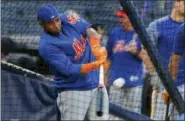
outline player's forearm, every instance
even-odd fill
[[[142,49],[140,53],[138,55],[139,58],[142,59],[145,65],[146,69],[148,72],[148,73],[152,73],[154,70],[153,64],[152,63],[145,49]]]
[[[89,28],[86,30],[86,34],[89,41],[90,40],[95,37],[99,38],[100,39],[99,37],[100,37],[98,33],[96,32],[97,31],[92,28]],[[100,40],[99,42],[98,44],[100,44]]]
[[[97,52],[95,51],[101,48],[100,43],[100,39],[98,33],[92,28],[88,28],[86,33],[87,35],[87,37],[89,41],[91,48],[93,52],[94,55],[95,53],[95,57],[96,56],[95,52]]]
[[[179,64],[181,56],[176,54],[173,54],[170,59],[169,68],[169,72],[170,72],[173,79],[173,80],[177,80],[176,79],[178,72]]]
[[[139,52],[137,52],[133,53],[137,59],[142,60],[142,56],[140,55],[141,51]]]
[[[87,31],[87,35],[89,39],[89,43],[91,47],[92,52],[96,59],[97,60],[103,57],[107,57],[107,52],[106,48],[101,46],[100,41],[100,39],[97,33],[93,28],[89,28]],[[105,68],[105,65],[104,66]]]
[[[82,64],[81,68],[81,72],[79,73],[84,74],[85,74],[94,70],[99,69],[99,68],[102,63],[103,65],[105,61],[105,57],[104,59],[97,60],[93,62],[84,64]]]

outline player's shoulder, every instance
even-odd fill
[[[79,14],[74,10],[71,9],[64,12],[65,13],[60,14],[60,19],[63,21],[61,22],[66,22],[72,24],[76,24],[81,18]]]
[[[44,32],[40,38],[39,45],[39,54],[43,57],[47,57],[49,54],[54,53],[52,52],[58,50],[57,47],[58,49],[61,44],[60,41],[56,40],[58,39],[48,34],[45,33]]]
[[[52,38],[50,36],[44,33],[43,33],[40,38],[39,45],[39,51],[40,53],[45,51],[45,50],[48,45],[48,41]]]
[[[53,37],[48,34],[44,32],[43,32],[40,38],[40,39],[39,43],[42,44],[47,44],[49,40],[53,39],[51,38]]]
[[[159,26],[164,25],[164,23],[168,22],[170,20],[170,16],[168,15],[166,16],[165,16],[161,18],[157,19],[153,21],[148,25],[151,27],[155,27]]]
[[[56,42],[58,42],[55,37],[52,36],[44,32],[41,36],[40,38],[39,45],[39,50],[44,50],[45,51],[52,46],[54,46],[60,44]]]

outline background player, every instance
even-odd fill
[[[141,45],[137,38],[138,38],[136,33],[128,17],[125,12],[121,9],[122,10],[118,10],[115,14],[119,17],[121,25],[121,26],[114,28],[109,35],[109,39],[107,44],[108,58],[110,66],[109,67],[109,73],[108,77],[110,88],[110,102],[118,105],[122,107],[127,110],[139,113],[141,112],[141,96],[142,92],[143,76],[143,68],[142,61],[139,57],[139,54],[141,49]],[[112,120],[116,117],[110,116],[109,120]]]
[[[97,88],[99,83],[98,72],[99,66],[105,62],[106,58],[106,50],[99,45],[99,41],[97,38],[98,35],[88,22],[83,19],[75,12],[71,10],[64,13],[60,16],[58,12],[54,6],[50,5],[45,5],[37,10],[37,17],[40,24],[44,31],[41,37],[39,45],[39,52],[44,61],[49,64],[51,70],[55,76],[55,85],[58,89],[58,93],[57,104],[61,113],[61,120],[84,120],[86,115],[89,120],[96,119],[108,119],[108,110],[109,108],[108,97],[105,87],[104,90],[104,102],[103,109],[104,113],[102,117],[96,117],[96,98]],[[89,41],[85,40],[88,36]]]
[[[15,42],[10,38],[4,37],[2,37],[1,40],[1,60],[4,61],[9,61],[9,53],[14,52],[15,51],[17,46]]]
[[[185,37],[184,24],[182,24],[179,29],[176,35],[175,40],[173,51],[173,53],[170,60],[169,68],[169,72],[171,73],[173,80],[180,82],[182,83],[179,85],[177,85],[180,92],[184,100],[184,91],[185,75]],[[176,109],[174,110],[173,111],[171,115],[171,119],[173,120],[177,120],[178,118],[178,113]],[[167,94],[168,93],[164,94],[163,95],[163,99],[165,103],[171,103],[167,101],[169,100]]]
[[[162,59],[163,65],[167,70],[168,68],[168,66],[171,54],[172,54],[173,45],[175,40],[174,38],[178,28],[184,21],[185,12],[184,11],[184,1],[180,0],[176,0],[174,3],[173,8],[171,14],[154,21],[149,25],[148,31],[152,38],[153,42],[156,46],[159,52]],[[155,113],[153,117],[156,120],[163,120],[165,119],[165,115],[166,105],[165,106],[162,100],[162,92],[164,88],[162,86],[160,82],[160,80],[156,72],[154,70],[151,74],[152,77],[151,82],[153,86],[153,88],[157,90],[158,93],[159,91],[157,98],[157,103]],[[182,82],[177,80],[176,83],[177,86],[182,85]],[[155,100],[156,96],[154,95],[152,95],[152,100]],[[153,70],[155,69],[150,69]]]

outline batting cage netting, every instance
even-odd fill
[[[184,108],[185,57],[184,26],[184,15],[184,0],[85,0],[2,0],[1,3],[1,102],[1,120],[167,120],[183,120]],[[106,64],[87,73],[81,73],[84,64],[100,59],[90,53],[94,53],[91,43],[91,39],[88,35],[89,25],[99,34],[98,37],[101,43],[101,47],[105,47],[107,51],[107,59]],[[56,39],[54,34],[49,29],[57,30],[57,26],[56,8],[60,15],[59,22],[61,19],[61,28],[59,39]],[[50,43],[54,47],[51,54],[46,50],[50,47]],[[47,47],[41,40],[41,36],[47,40]],[[50,21],[45,21],[47,17],[50,17]],[[41,48],[47,49],[42,52]],[[54,23],[54,28],[50,27]],[[45,34],[42,33],[45,29]],[[79,66],[81,70],[77,69]],[[64,60],[68,57],[67,61]]]

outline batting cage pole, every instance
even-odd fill
[[[179,113],[179,114],[183,114],[184,112],[185,103],[184,102],[182,97],[170,75],[170,73],[164,68],[162,63],[161,60],[159,53],[157,49],[153,44],[145,28],[143,23],[138,16],[133,5],[130,1],[131,0],[120,0],[121,6],[122,6],[124,10],[127,14],[136,32],[137,32],[140,39],[149,56],[155,68],[155,69],[159,76],[162,82],[162,83],[167,91],[169,95],[172,100],[172,101]]]

